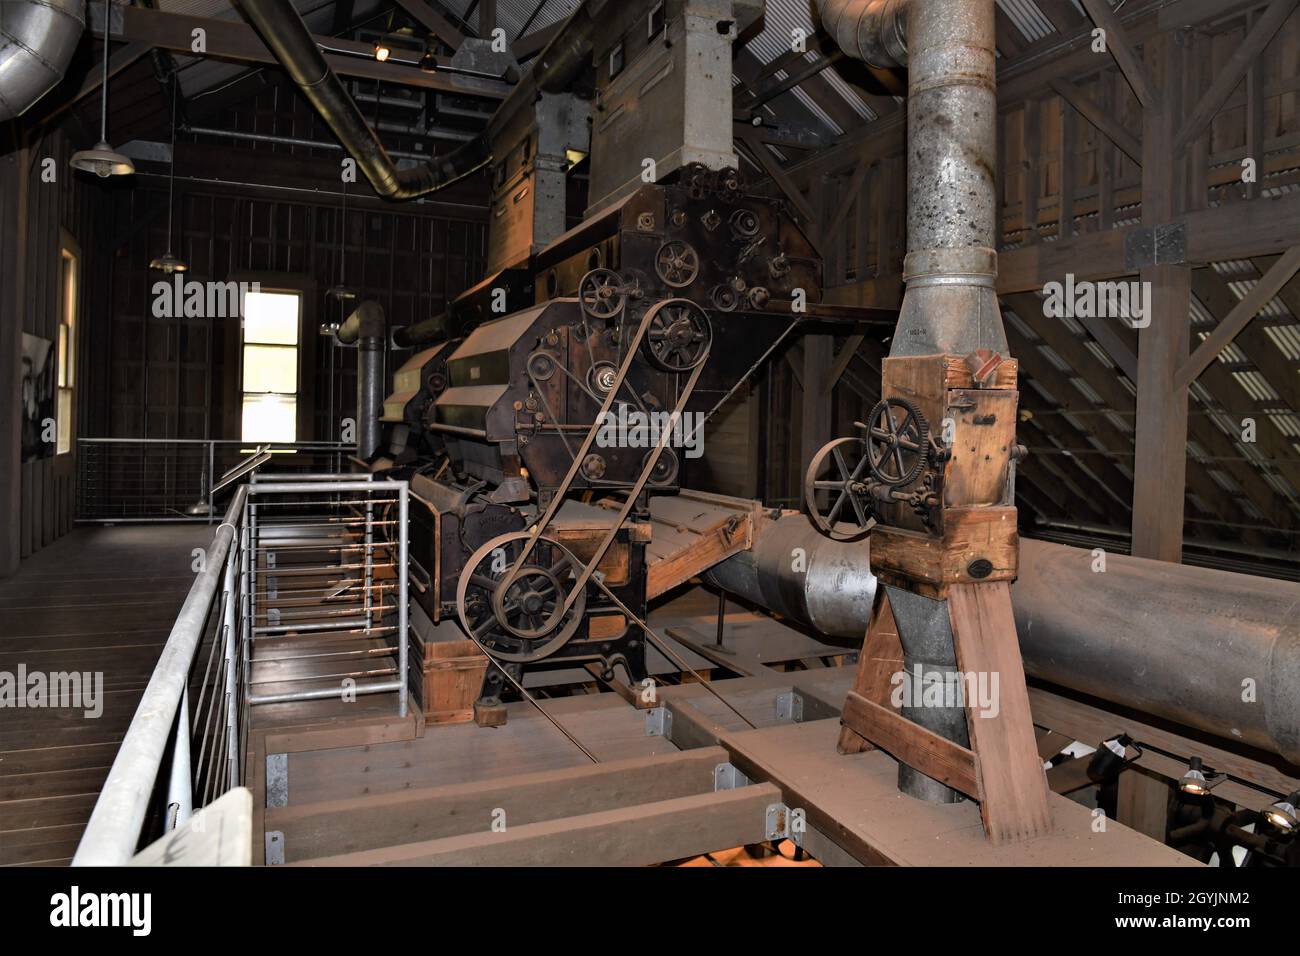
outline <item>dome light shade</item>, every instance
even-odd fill
[[[150,262],[149,268],[153,270],[161,271],[167,274],[178,273],[187,271],[188,265],[184,261],[177,257],[169,250],[163,256],[155,258]]]
[[[437,60],[431,49],[426,49],[420,60],[418,65],[420,70],[425,73],[430,74],[437,72]]]
[[[70,165],[75,169],[93,173],[102,179],[117,175],[133,175],[135,171],[133,163],[128,157],[113,150],[107,142],[101,141],[92,149],[77,151],[70,160]]]
[[[1295,831],[1300,824],[1297,819],[1296,803],[1300,802],[1300,791],[1291,794],[1286,798],[1276,802],[1263,812],[1265,819],[1276,828],[1284,832],[1290,833]]]

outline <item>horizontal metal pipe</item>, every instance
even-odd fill
[[[1011,593],[1025,672],[1038,679],[1274,753],[1300,767],[1300,584],[1107,553],[1101,566],[1098,552],[1025,538],[1021,543],[1020,573]],[[861,646],[877,582],[868,569],[869,548],[866,542],[836,542],[817,533],[802,515],[793,515],[768,524],[758,532],[753,548],[717,565],[705,576],[711,583],[754,603],[809,625],[828,640]]]
[[[289,692],[280,694],[250,695],[249,700],[250,705],[257,705],[300,701],[342,698],[350,694],[357,696],[395,691],[399,691],[404,684],[401,680],[370,684],[359,684],[350,688],[336,687],[309,691]]]

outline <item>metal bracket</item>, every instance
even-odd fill
[[[276,607],[267,608],[267,617],[268,625],[274,626],[279,625],[281,621],[280,608]]]
[[[285,864],[284,836],[282,831],[267,831],[264,836],[265,865],[281,865]]]
[[[671,733],[672,721],[672,712],[666,707],[660,706],[646,711],[646,736],[656,736],[669,737]]]
[[[277,566],[276,557],[276,551],[267,551],[265,559],[267,568],[272,569]]]
[[[735,789],[750,785],[751,780],[741,771],[728,761],[717,765],[714,771],[714,788],[716,792]]]
[[[288,805],[288,765],[287,752],[286,753],[268,754],[266,758],[266,807],[282,807]]]
[[[765,839],[771,841],[789,839],[798,846],[802,846],[802,835],[805,828],[797,821],[802,821],[803,810],[792,810],[783,803],[776,803],[768,806],[765,813]]]
[[[1135,270],[1154,265],[1164,265],[1187,264],[1187,246],[1186,225],[1183,221],[1159,225],[1151,228],[1137,228],[1126,232],[1124,242],[1124,261],[1126,270]]]
[[[776,717],[778,721],[789,722],[803,722],[803,697],[797,692],[792,690],[785,693],[779,694],[776,699]]]

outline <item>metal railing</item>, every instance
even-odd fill
[[[355,453],[356,445],[330,442],[260,443],[237,440],[82,438],[77,440],[76,521],[84,523],[116,523],[174,521],[216,522],[220,514],[219,505],[214,505],[214,488],[225,474],[259,447],[271,455],[261,472],[278,474],[344,472],[348,456]]]
[[[408,713],[409,650],[407,553],[408,486],[404,481],[374,480],[370,474],[304,473],[290,479],[253,474],[252,480],[236,487],[120,747],[73,860],[73,865],[124,865],[140,847],[178,827],[196,811],[244,782],[251,706],[331,699],[350,701],[361,695],[395,692],[398,715]],[[306,671],[288,676],[259,674],[259,665],[279,666],[287,662]],[[380,666],[339,671],[335,664],[353,659],[373,660],[382,651]],[[337,647],[298,654],[294,645],[335,641]]]

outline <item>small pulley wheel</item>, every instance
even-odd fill
[[[627,296],[623,289],[623,279],[611,269],[597,268],[587,272],[580,281],[578,295],[582,311],[590,317],[603,320],[612,319],[622,311],[626,304]]]
[[[867,422],[867,450],[872,474],[876,479],[890,487],[896,488],[910,484],[920,476],[926,466],[930,449],[928,424],[918,408],[906,399],[891,397],[880,401],[872,410]]]
[[[683,240],[674,239],[663,243],[656,252],[655,259],[656,273],[663,282],[673,288],[685,288],[693,283],[699,275],[700,265],[699,255],[691,245]]]
[[[865,439],[850,437],[831,442],[818,451],[810,463],[805,478],[805,498],[810,517],[819,530],[833,539],[843,541],[855,540],[869,532],[876,522],[872,516],[872,499],[866,485],[870,464]]]
[[[712,335],[711,324],[705,311],[692,301],[678,298],[662,301],[652,308],[649,325],[645,334],[644,345],[652,362],[664,371],[678,373],[690,371],[703,362],[709,353]]]

